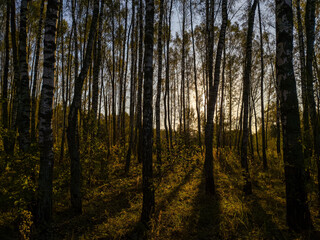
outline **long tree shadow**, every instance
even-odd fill
[[[267,200],[272,214],[267,211],[265,207],[261,204],[257,196],[252,196],[252,200],[248,202],[248,206],[251,210],[251,229],[259,228],[259,232],[263,235],[263,239],[277,240],[298,239],[312,240],[316,239],[320,239],[320,232],[312,229],[310,231],[306,231],[300,234],[294,232],[288,228],[283,226],[284,227],[279,226],[274,220],[273,214],[279,214],[276,206],[280,203],[271,197]],[[282,208],[286,208],[283,205]],[[280,216],[275,217],[279,218]]]
[[[220,239],[220,216],[221,210],[220,212],[219,196],[217,192],[215,196],[206,196],[204,189],[205,179],[204,174],[202,174],[201,181],[199,185],[199,189],[197,195],[194,199],[193,204],[193,211],[190,217],[189,221],[185,226],[183,233],[183,239],[194,239],[201,240],[216,239]]]
[[[156,207],[155,212],[153,216],[156,220],[158,216],[160,212],[160,211],[164,211],[177,196],[183,187],[185,185],[190,181],[196,169],[196,165],[193,165],[190,171],[187,172],[183,179],[165,198],[157,204],[156,202]],[[134,227],[132,231],[128,232],[122,239],[134,240],[147,239],[147,235],[146,234],[148,229],[140,222],[137,222]]]
[[[69,210],[62,213],[57,213],[57,221],[54,227],[55,235],[55,239],[78,239],[82,236],[87,232],[91,232],[94,228],[96,226],[105,222],[108,218],[112,218],[125,209],[130,208],[129,195],[131,194],[130,192],[136,190],[133,188],[126,191],[124,190],[113,196],[112,196],[110,200],[106,201],[102,199],[96,200],[88,206],[85,206],[88,210],[81,215],[76,217],[69,217],[73,215]],[[63,221],[60,220],[63,219]]]
[[[252,215],[251,216],[251,220],[252,228],[258,227],[263,235],[263,239],[267,239],[274,240],[272,239],[280,240],[284,240],[288,239],[288,231],[283,230],[279,229],[279,228],[275,222],[273,221],[272,214],[267,213],[266,211],[261,205],[257,199],[253,199],[255,200],[248,202],[248,206],[251,210]]]
[[[181,182],[168,194],[166,198],[157,204],[156,209],[155,215],[159,214],[160,211],[164,211],[167,206],[176,198],[178,194],[181,190],[183,186],[187,184],[191,179],[192,176],[196,169],[196,165],[193,165],[190,171],[186,174]]]

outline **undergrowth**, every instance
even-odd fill
[[[54,190],[54,215],[53,230],[55,239],[152,239],[156,240],[183,239],[205,240],[210,239],[318,239],[313,235],[300,235],[293,232],[286,226],[285,215],[285,186],[281,160],[272,151],[268,151],[268,162],[270,167],[268,171],[263,171],[261,162],[257,157],[250,162],[250,172],[253,189],[253,195],[245,196],[242,191],[243,183],[239,158],[235,152],[228,149],[221,149],[220,155],[215,154],[214,170],[216,193],[214,197],[206,196],[204,192],[204,178],[203,174],[204,154],[198,147],[186,148],[180,144],[176,144],[170,153],[164,153],[161,167],[154,158],[155,175],[154,180],[156,206],[151,222],[151,228],[147,230],[139,221],[142,202],[142,185],[141,166],[133,156],[129,175],[124,175],[125,154],[124,148],[117,145],[109,150],[95,142],[94,151],[82,153],[83,175],[82,185],[83,199],[83,215],[74,217],[69,210],[70,206],[69,185],[70,178],[68,157],[63,162],[55,163]],[[34,202],[33,196],[36,191],[37,181],[33,176],[37,176],[38,172],[37,163],[38,157],[24,156],[11,161],[1,175],[0,239],[29,239],[33,226],[30,203]],[[315,230],[320,230],[320,221],[317,217],[319,208],[314,191],[309,196],[309,202]]]

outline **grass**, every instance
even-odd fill
[[[123,175],[124,165],[124,154],[118,149],[109,156],[107,168],[108,177],[99,177],[99,168],[92,174],[89,181],[87,175],[84,176],[83,187],[83,214],[79,216],[72,216],[69,209],[68,179],[68,162],[56,167],[60,169],[55,178],[54,220],[53,227],[56,239],[152,239],[156,240],[181,239],[200,240],[217,239],[317,239],[315,235],[300,235],[293,232],[286,226],[285,217],[285,188],[283,176],[283,167],[276,156],[269,152],[268,157],[270,169],[266,172],[262,171],[261,163],[257,158],[250,163],[250,170],[253,188],[253,195],[245,196],[242,191],[243,180],[242,180],[239,158],[235,153],[222,149],[219,159],[215,155],[214,172],[217,196],[211,197],[206,196],[204,192],[204,184],[203,167],[204,157],[200,151],[185,150],[176,148],[169,159],[163,162],[161,169],[161,180],[159,171],[155,164],[155,189],[156,209],[151,221],[151,228],[147,231],[139,221],[142,203],[141,166],[136,160],[132,158],[132,167],[128,176]],[[11,228],[15,221],[10,211],[1,210],[0,221],[3,237],[0,239],[16,239],[8,236],[16,233],[16,229]],[[309,196],[315,230],[320,230],[320,219],[315,217],[320,209],[315,200],[315,192]],[[97,166],[101,160],[95,158]]]

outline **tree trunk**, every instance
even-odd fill
[[[69,153],[71,160],[71,183],[70,187],[71,199],[72,208],[75,214],[82,214],[81,184],[81,169],[80,158],[79,145],[78,120],[78,112],[80,108],[81,102],[81,98],[83,83],[87,74],[91,61],[94,37],[96,32],[96,26],[98,18],[99,10],[99,0],[94,0],[94,8],[90,30],[88,40],[86,52],[85,57],[82,68],[80,73],[75,80],[74,95],[69,114],[68,119],[68,128],[67,135],[68,141]]]
[[[145,45],[144,68],[144,90],[143,113],[143,142],[142,146],[143,152],[143,167],[142,171],[143,179],[143,203],[142,207],[141,220],[145,225],[150,226],[150,218],[154,211],[155,204],[153,180],[152,155],[153,124],[153,111],[152,107],[153,89],[153,66],[154,24],[154,0],[146,0],[145,34],[144,45]]]
[[[220,106],[219,115],[220,113],[219,124],[219,128],[217,132],[217,152],[219,153],[218,149],[222,146],[221,145],[223,146],[223,137],[224,119],[224,107],[223,109],[224,101],[224,95],[225,77],[225,68],[226,62],[225,47],[224,49],[223,61],[222,74],[221,93]]]
[[[61,85],[62,91],[62,103],[63,119],[63,123],[61,141],[61,145],[60,145],[62,150],[64,151],[64,147],[61,146],[65,141],[64,138],[65,132],[66,112],[66,108],[65,89],[65,78],[64,59],[64,37],[62,29],[63,15],[63,3],[61,3],[59,13],[59,22],[58,20],[59,27],[58,32],[61,31],[60,45],[61,51],[61,57],[62,81]],[[60,155],[60,157],[58,161],[58,164],[63,158],[63,154],[61,150]],[[67,76],[69,72],[67,67]]]
[[[316,72],[318,83],[320,86],[320,70],[318,66],[316,54],[314,52],[314,60],[313,58],[314,62],[313,60],[315,70]]]
[[[249,98],[249,120],[248,131],[250,147],[251,161],[254,161],[254,148],[253,144],[252,127],[252,103]]]
[[[18,124],[19,136],[19,146],[21,151],[25,152],[29,151],[30,147],[30,105],[29,82],[29,76],[27,58],[27,47],[26,43],[27,39],[27,18],[28,4],[28,0],[22,0],[20,10],[20,21],[19,44],[19,57],[20,79],[20,83],[18,87],[20,88],[19,93],[19,112],[18,110],[19,118]]]
[[[232,57],[229,61],[229,147],[231,151],[232,145],[232,90],[233,84],[232,73],[232,69],[231,69],[233,65],[233,59]]]
[[[278,96],[277,95],[276,104],[276,110],[277,114],[276,119],[277,137],[277,153],[279,157],[281,154],[281,131],[280,127],[281,129],[280,122],[280,100]]]
[[[242,131],[243,123],[242,125],[243,119],[243,102],[241,101],[240,100],[242,96],[243,91],[242,90],[238,105],[237,115],[238,117],[238,111],[240,106],[240,118],[238,118],[239,120],[239,126],[238,124],[239,128],[238,135],[236,139],[236,141],[237,151],[240,152],[240,146]]]
[[[170,109],[169,105],[170,101],[169,94],[169,87],[170,67],[170,62],[169,64],[170,58],[170,48],[171,28],[171,17],[172,5],[172,1],[170,1],[169,11],[169,15],[167,12],[166,17],[166,21],[165,25],[168,25],[168,29],[166,32],[165,38],[166,42],[166,49],[165,47],[166,55],[166,63],[165,88],[163,100],[164,108],[164,122],[166,137],[166,143],[167,151],[169,154],[170,150],[170,135],[169,131],[172,129],[168,129],[168,124],[170,128]],[[169,4],[169,2],[166,3]]]
[[[268,131],[270,111],[270,105],[272,89],[272,87],[271,89],[272,83],[273,82],[269,81],[268,93],[267,102],[267,111],[266,109],[267,113],[266,117],[265,132],[265,147],[267,151],[268,148]]]
[[[52,219],[52,192],[53,170],[54,159],[53,144],[52,121],[52,117],[53,111],[52,106],[54,93],[55,65],[56,38],[57,32],[58,6],[59,2],[55,0],[48,1],[45,24],[44,47],[43,78],[39,109],[39,137],[40,159],[40,165],[38,193],[38,201],[37,222],[39,225],[41,238],[49,239],[48,234],[51,234],[48,230],[48,224],[50,224]]]
[[[272,75],[271,73],[273,81],[275,85],[276,93],[276,119],[277,143],[276,141],[277,148],[277,152],[278,158],[281,154],[281,138],[281,133],[280,127],[281,129],[280,118],[280,94],[279,85],[277,81],[276,80],[274,68],[273,63],[273,57],[270,62]],[[267,45],[269,53],[271,53],[269,41],[267,41]]]
[[[98,128],[98,124],[99,120],[97,119],[98,107],[98,103],[99,91],[98,87],[99,83],[99,77],[101,62],[101,49],[103,16],[104,0],[101,0],[101,4],[99,18],[99,23],[98,21],[99,27],[96,36],[96,41],[93,52],[94,54],[93,67],[90,68],[93,70],[92,85],[92,94],[90,89],[91,83],[91,76],[89,79],[89,99],[88,108],[89,128],[91,130],[89,134],[91,135],[91,140],[89,144],[89,156],[91,156],[91,153],[94,148],[95,143],[97,138]],[[90,164],[89,181],[91,185],[91,179],[94,171],[93,160],[95,159],[91,159]],[[104,163],[102,157],[100,161],[101,163],[101,176],[104,172]],[[90,98],[92,98],[92,107],[90,110]],[[101,80],[102,82],[102,77]],[[99,115],[100,117],[100,112]]]
[[[16,33],[15,12],[15,0],[11,0],[11,20],[10,18],[11,34],[12,53],[13,57],[14,73],[14,79],[13,83],[14,89],[13,95],[15,96],[13,99],[12,107],[11,128],[12,136],[10,136],[10,142],[8,148],[9,153],[13,155],[14,151],[15,144],[16,138],[16,134],[18,123],[19,125],[18,119],[19,101],[20,89],[19,84],[20,86],[20,74],[18,56],[18,52],[16,38]]]
[[[93,124],[92,125],[92,129],[95,133],[97,123],[98,99],[99,91],[98,87],[99,83],[99,77],[101,62],[101,50],[102,32],[103,18],[104,0],[101,0],[100,12],[99,17],[99,26],[97,36],[97,40],[96,57],[94,62],[93,73],[92,94],[92,107],[91,120]]]
[[[186,18],[185,1],[187,0],[182,0],[183,7],[182,26],[182,49],[181,56],[182,54],[181,65],[181,108],[183,115],[182,113],[183,127],[183,133],[185,140],[186,138],[186,116],[185,97],[185,47],[186,39],[185,26]],[[180,128],[181,130],[181,125]]]
[[[190,12],[191,30],[192,41],[193,55],[194,74],[195,91],[196,97],[196,109],[197,113],[198,131],[198,142],[200,149],[202,148],[201,135],[201,119],[200,110],[198,93],[197,84],[197,67],[196,60],[195,43],[194,39],[193,22],[193,16],[192,1],[190,0]]]
[[[116,66],[115,57],[115,24],[114,20],[115,18],[114,14],[115,8],[114,3],[112,3],[112,8],[111,10],[112,14],[111,18],[112,16],[112,110],[113,128],[113,132],[112,130],[113,136],[113,144],[116,144],[117,137],[116,132],[116,100],[115,91],[116,93],[115,84],[115,70]]]
[[[61,138],[61,142],[60,146],[61,146],[59,162],[63,162],[62,161],[64,157],[65,137],[66,128],[66,124],[67,108],[69,96],[68,92],[69,86],[69,80],[71,77],[71,51],[72,47],[71,46],[71,42],[73,34],[73,26],[70,33],[68,48],[69,46],[68,57],[67,66],[67,70],[66,87],[65,94],[63,94],[63,130]],[[61,43],[62,55],[64,52],[64,40],[63,38]],[[60,10],[60,11],[61,16],[63,16],[62,11],[62,6]],[[63,90],[64,88],[64,83],[63,85]]]
[[[143,158],[142,157],[143,148],[142,150],[143,141],[142,126],[142,96],[143,74],[143,34],[144,36],[143,28],[144,24],[143,23],[143,1],[141,0],[139,2],[139,14],[138,12],[139,17],[138,22],[139,20],[139,51],[138,56],[139,54],[138,67],[138,86],[137,105],[136,110],[137,114],[136,125],[136,132],[135,136],[136,136],[137,147],[138,159],[139,163],[142,163]]]
[[[31,96],[32,102],[31,107],[32,105],[31,114],[31,141],[34,142],[36,141],[36,92],[38,73],[39,60],[40,52],[40,48],[41,36],[43,20],[43,18],[44,0],[41,0],[40,15],[39,23],[38,27],[36,44],[35,63],[34,68],[33,83]]]
[[[164,110],[165,114],[164,118],[164,122],[166,133],[167,144],[167,148],[168,154],[171,148],[172,150],[172,130],[171,119],[172,109],[170,112],[170,93],[169,89],[170,73],[170,50],[171,30],[171,18],[172,12],[173,0],[170,0],[169,11],[168,15],[167,20],[168,29],[166,33],[166,72],[165,83],[164,104]]]
[[[9,60],[9,47],[10,49],[9,42],[9,31],[10,11],[10,2],[11,1],[7,0],[6,16],[6,20],[5,41],[5,57],[4,70],[2,84],[2,121],[3,127],[6,131],[7,130],[9,126],[8,117],[8,80]],[[3,138],[3,142],[6,153],[8,154],[10,153],[9,148],[9,142],[8,135],[4,134]]]
[[[287,213],[286,217],[289,227],[297,231],[308,229],[311,225],[310,214],[307,202],[307,198],[305,182],[305,169],[302,148],[300,142],[301,138],[300,129],[300,121],[295,79],[293,67],[293,25],[292,0],[276,0],[276,74],[280,92],[281,115],[283,138],[283,155],[285,166],[286,193]]]
[[[121,128],[120,126],[121,132],[121,139],[124,144],[126,141],[125,131],[126,125],[125,126],[126,120],[125,122],[126,116],[126,99],[127,83],[128,65],[127,63],[125,67],[124,79],[123,88],[124,88],[123,91],[122,106],[122,115]],[[127,41],[126,61],[128,64],[129,50],[129,41]],[[135,67],[135,71],[134,76],[138,75],[136,73],[136,65]],[[136,40],[137,38],[137,31],[135,34]],[[134,57],[135,55],[135,60],[137,54],[135,51]],[[128,36],[130,35],[130,27],[129,29]],[[136,83],[136,76],[135,78],[135,85]],[[136,48],[135,46],[135,50],[136,52]],[[129,37],[128,38],[129,40]]]
[[[255,13],[256,7],[259,0],[255,0],[250,8],[248,24],[248,28],[246,42],[246,52],[243,81],[243,93],[242,97],[243,107],[243,120],[242,125],[243,123],[242,131],[243,131],[242,135],[241,148],[241,165],[243,169],[243,173],[245,181],[244,189],[244,193],[248,195],[252,193],[252,189],[248,165],[247,151],[248,145],[248,135],[249,131],[248,126],[248,120],[250,88],[251,64],[252,66],[252,47],[253,29]]]
[[[125,173],[127,174],[129,171],[131,159],[131,154],[133,145],[134,137],[134,106],[135,102],[136,74],[136,66],[135,62],[136,56],[135,58],[136,53],[135,48],[136,50],[135,30],[134,25],[135,27],[135,1],[133,1],[132,12],[132,27],[131,48],[131,68],[130,89],[130,128],[129,145],[126,158]]]
[[[303,119],[302,117],[303,123],[303,149],[304,157],[308,163],[308,166],[310,163],[310,158],[312,154],[312,146],[310,136],[309,111],[308,105],[307,82],[305,56],[305,52],[303,31],[301,15],[300,4],[300,0],[297,0],[296,5],[297,19],[298,27],[299,51],[300,69],[301,87],[302,93],[303,115]]]
[[[162,72],[162,26],[164,10],[163,1],[164,0],[160,0],[159,5],[160,3],[160,11],[158,27],[158,41],[157,46],[158,60],[158,80],[157,85],[156,108],[156,146],[157,160],[157,164],[161,165],[161,146],[160,125],[160,106],[161,92]]]
[[[320,141],[319,126],[314,97],[313,78],[313,66],[312,68],[313,62],[314,52],[315,30],[315,8],[316,0],[307,0],[306,9],[305,22],[306,27],[307,47],[306,65],[307,87],[306,86],[307,94],[307,99],[309,110],[310,119],[313,135],[313,145],[314,155],[318,170],[318,183],[320,183]],[[318,184],[318,199],[320,203],[320,184]]]
[[[227,0],[222,0],[222,21],[217,50],[216,57],[214,77],[214,84],[213,86],[212,65],[213,41],[212,35],[213,27],[211,27],[209,35],[208,47],[209,53],[208,65],[209,79],[209,99],[207,107],[207,120],[205,132],[205,142],[206,148],[204,168],[206,182],[205,186],[206,194],[215,195],[215,190],[213,172],[213,118],[218,92],[219,83],[220,77],[220,69],[222,54],[224,48],[225,42],[225,36],[228,16],[227,13]],[[211,10],[213,13],[213,4],[211,4],[212,9]]]
[[[123,99],[125,98],[124,91],[125,86],[124,75],[124,65],[125,67],[127,60],[126,62],[125,56],[126,58],[126,53],[127,33],[127,22],[128,10],[127,6],[128,2],[129,1],[125,0],[125,14],[124,35],[123,37],[122,52],[120,47],[120,53],[119,55],[121,60],[121,52],[122,54],[122,61],[119,62],[119,84],[120,82],[119,91],[119,102],[118,115],[117,122],[118,130],[120,130],[120,140],[123,144],[125,142],[124,140],[125,136],[123,134],[122,136],[123,130],[121,129],[125,126],[122,126],[121,121],[122,114],[123,110]],[[121,16],[119,13],[119,21],[120,23],[120,18]]]
[[[253,95],[251,94],[252,107],[254,115],[255,124],[256,138],[256,149],[258,158],[261,160],[259,149],[259,143],[258,132],[257,115],[255,107],[255,102],[253,98]]]
[[[260,31],[260,51],[261,57],[260,55],[261,67],[261,83],[260,81],[261,89],[260,87],[261,95],[261,115],[262,135],[262,150],[263,166],[264,170],[267,170],[268,166],[267,164],[266,149],[266,145],[265,140],[266,142],[265,133],[264,113],[264,68],[264,59],[263,55],[264,53],[263,48],[263,44],[262,25],[260,7],[260,0],[258,3],[259,27]]]

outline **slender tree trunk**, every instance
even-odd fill
[[[240,152],[240,146],[242,133],[243,123],[242,125],[243,119],[243,102],[240,100],[242,96],[242,94],[239,99],[238,110],[239,108],[240,106],[240,118],[238,118],[239,120],[239,128],[238,135],[236,139],[237,151]],[[237,112],[237,117],[238,115],[238,111]],[[243,92],[244,91],[240,92],[243,93]]]
[[[249,139],[250,147],[251,161],[254,161],[254,148],[253,144],[252,127],[252,103],[249,99],[249,122],[248,129]]]
[[[14,69],[14,83],[13,81],[14,89],[14,93],[15,97],[13,98],[12,115],[11,132],[12,130],[12,138],[10,142],[9,149],[10,154],[13,154],[14,152],[15,143],[16,139],[16,133],[19,122],[18,115],[19,108],[20,82],[20,74],[18,57],[18,53],[16,37],[16,33],[15,12],[15,0],[11,0],[11,17],[10,21],[11,31],[11,38],[12,50]]]
[[[92,127],[95,133],[96,126],[98,106],[98,99],[99,91],[98,87],[99,83],[99,77],[101,62],[101,52],[102,30],[103,20],[104,0],[101,0],[100,12],[99,19],[99,26],[97,36],[96,58],[94,62],[93,73],[92,94],[92,106],[91,121],[93,122]]]
[[[296,5],[297,18],[298,28],[299,46],[300,70],[301,85],[302,93],[303,115],[303,119],[302,117],[303,123],[303,148],[304,158],[309,162],[308,166],[310,163],[310,158],[312,154],[312,146],[310,136],[309,112],[308,104],[307,85],[306,67],[305,58],[306,60],[305,53],[304,40],[301,14],[300,5],[300,0],[297,0]]]
[[[30,147],[30,104],[29,81],[29,76],[27,58],[27,47],[26,43],[27,39],[27,18],[28,4],[28,0],[22,0],[20,8],[20,21],[19,44],[19,57],[20,79],[20,83],[18,87],[20,88],[19,93],[19,112],[18,110],[19,117],[18,126],[19,134],[19,146],[21,151],[25,152],[29,151]]]
[[[131,49],[131,69],[130,90],[130,128],[129,145],[126,158],[125,173],[127,174],[129,171],[131,159],[131,154],[133,145],[134,137],[134,114],[135,94],[136,73],[135,55],[136,41],[134,35],[135,37],[135,27],[134,29],[135,23],[135,1],[133,1],[132,12],[132,26]]]
[[[245,181],[244,190],[243,188],[245,194],[252,194],[252,189],[248,165],[247,151],[248,145],[248,135],[249,131],[248,126],[248,120],[250,89],[250,78],[251,74],[252,56],[252,47],[253,29],[255,13],[256,7],[259,0],[255,0],[252,5],[249,13],[248,28],[246,42],[246,51],[245,64],[243,80],[243,93],[242,97],[243,107],[243,125],[242,129],[243,131],[242,135],[241,148],[241,165],[243,169],[243,173]]]
[[[311,225],[310,214],[307,202],[307,198],[305,182],[305,169],[302,148],[300,142],[301,138],[300,129],[300,123],[299,112],[295,80],[293,66],[293,25],[292,0],[276,0],[276,74],[280,92],[281,115],[283,138],[283,155],[285,166],[286,193],[287,213],[286,217],[289,227],[297,231],[308,229]]]
[[[267,113],[266,117],[265,132],[265,147],[267,151],[268,148],[268,128],[269,124],[270,108],[271,94],[272,90],[271,85],[272,87],[272,83],[273,82],[269,81],[268,93],[267,102],[267,111],[266,109]]]
[[[164,105],[165,117],[164,121],[165,125],[167,142],[167,149],[169,154],[170,148],[172,149],[172,127],[171,123],[172,119],[172,111],[170,107],[170,104],[172,100],[170,101],[170,93],[169,89],[170,77],[170,51],[171,31],[171,18],[172,12],[173,0],[170,0],[169,11],[167,19],[168,31],[167,29],[166,40],[166,71],[165,84]],[[166,3],[169,4],[169,1]]]
[[[126,110],[125,112],[126,106],[126,99],[127,83],[128,65],[127,63],[125,67],[124,79],[123,88],[124,88],[123,91],[122,106],[122,114],[121,131],[121,140],[122,140],[124,144],[126,141],[125,131],[126,125],[125,126],[126,120],[125,122],[126,116]],[[129,40],[127,42],[126,61],[128,64],[129,50]],[[134,55],[136,60],[136,54],[137,56],[136,49],[136,45],[135,48],[135,53]],[[136,73],[136,66],[134,67],[135,71],[134,76],[138,75]],[[130,33],[130,26],[128,34],[128,39],[129,39]],[[135,34],[136,40],[137,38],[137,31],[134,32],[136,32]],[[136,83],[136,77],[135,78],[135,85]]]
[[[213,45],[213,37],[209,37],[208,45],[209,53],[208,67],[209,77],[209,101],[207,107],[207,120],[205,132],[205,142],[206,148],[204,168],[205,174],[206,183],[205,188],[207,194],[215,195],[215,190],[213,172],[213,118],[218,92],[219,83],[220,77],[220,69],[222,54],[224,48],[225,42],[225,36],[227,24],[228,15],[227,14],[227,0],[222,0],[222,21],[217,50],[216,57],[214,77],[214,84],[213,86],[212,65],[212,59]],[[209,36],[212,35],[213,28],[211,27],[210,31]],[[212,10],[210,11],[214,11],[213,4],[211,4]]]
[[[316,54],[314,52],[314,60],[313,58],[314,62],[313,60],[315,70],[316,72],[318,83],[319,86],[320,84],[320,70],[318,66]]]
[[[222,133],[223,135],[224,121],[224,111],[223,107],[224,103],[224,95],[225,77],[225,68],[226,62],[225,47],[224,50],[223,60],[222,75],[221,92],[220,106],[219,115],[220,113],[219,124],[219,128],[217,132],[217,148],[218,150],[223,144],[223,138]],[[217,150],[218,154],[220,152]]]
[[[307,41],[307,51],[306,62],[307,90],[307,99],[309,110],[310,119],[313,135],[313,145],[314,155],[318,170],[318,183],[320,183],[320,143],[319,124],[316,110],[316,106],[314,98],[313,77],[313,66],[312,68],[314,53],[315,29],[315,8],[316,0],[307,0],[305,20]],[[318,184],[318,199],[320,203],[320,184]]]
[[[233,59],[232,57],[229,61],[229,146],[231,150],[232,144],[232,89],[233,85],[232,76],[232,69],[231,69],[233,65]]]
[[[154,24],[154,0],[146,0],[145,34],[145,38],[144,43],[145,43],[144,72],[144,90],[143,113],[143,158],[143,167],[142,171],[143,179],[143,203],[142,207],[141,220],[145,225],[150,226],[150,218],[154,211],[155,203],[154,194],[153,179],[152,156],[153,122],[153,111],[152,107],[153,87],[153,66]]]
[[[31,118],[31,141],[34,142],[36,141],[36,92],[38,73],[39,60],[40,52],[41,32],[42,32],[43,18],[44,0],[41,0],[40,15],[38,26],[37,36],[36,45],[35,60],[34,71],[33,80],[33,84],[31,96],[32,101]]]
[[[162,26],[164,10],[163,1],[164,0],[160,0],[159,5],[160,3],[160,11],[158,27],[158,41],[157,46],[158,60],[158,80],[157,85],[156,108],[156,144],[157,162],[160,166],[161,164],[161,146],[160,125],[160,106],[161,92],[162,72]]]
[[[10,12],[10,2],[11,1],[7,0],[6,16],[6,20],[5,41],[5,59],[3,75],[2,86],[2,121],[3,127],[6,131],[7,130],[9,126],[8,117],[8,81],[9,61],[9,47],[10,49],[9,42],[9,32]],[[10,153],[9,148],[9,142],[8,135],[4,135],[3,138],[3,142],[5,150],[7,154]]]
[[[98,18],[99,10],[99,0],[94,0],[94,8],[90,30],[88,40],[86,52],[83,65],[80,73],[75,80],[74,95],[69,114],[68,119],[68,129],[67,133],[68,141],[69,153],[71,160],[71,183],[70,187],[71,199],[72,208],[75,214],[81,214],[82,212],[81,182],[81,170],[80,157],[79,146],[78,119],[78,111],[80,110],[82,89],[85,78],[88,72],[89,67],[91,62],[92,55],[93,43],[96,31],[96,26]]]
[[[186,96],[186,122],[187,138],[186,138],[188,142],[186,143],[191,144],[189,143],[190,131],[190,77],[191,71],[190,73],[191,66],[189,65],[190,61],[188,52],[186,52],[187,59],[186,60],[186,91],[187,89]]]
[[[167,47],[167,57],[166,76],[166,85],[167,99],[168,119],[169,136],[170,142],[170,146],[171,150],[173,148],[172,129],[172,107],[170,107],[170,98],[172,101],[171,95],[169,90],[170,74],[170,50],[171,30],[171,18],[172,12],[173,0],[170,0],[169,18],[168,21],[169,26],[168,27]]]
[[[259,27],[260,31],[260,50],[261,74],[261,83],[260,81],[261,89],[260,87],[261,95],[261,115],[262,135],[262,150],[263,166],[264,170],[267,170],[268,166],[267,164],[266,149],[265,144],[266,146],[265,140],[266,140],[265,136],[265,132],[264,113],[264,60],[263,55],[264,53],[263,48],[263,44],[262,25],[261,15],[260,6],[260,0],[258,3]]]
[[[122,126],[121,121],[122,114],[123,110],[123,99],[125,98],[124,91],[125,86],[124,82],[124,68],[126,64],[125,57],[126,57],[126,53],[127,33],[127,22],[128,10],[127,6],[128,2],[129,1],[125,0],[125,18],[123,42],[122,47],[122,52],[120,47],[120,59],[121,57],[121,51],[122,53],[122,61],[119,62],[119,80],[120,84],[119,91],[119,109],[118,114],[117,125],[120,131],[120,138],[120,139],[122,143],[126,142],[124,140],[125,136],[121,134],[123,132],[122,128],[125,126]],[[120,17],[122,16],[119,16],[119,23],[120,21]]]
[[[253,95],[251,94],[252,103],[252,107],[254,115],[255,127],[256,135],[255,133],[256,137],[256,149],[258,158],[261,160],[259,148],[259,144],[258,131],[257,115],[255,107],[255,102],[253,98]]]
[[[80,53],[81,59],[81,66],[83,66],[83,61],[85,57],[85,52],[86,44],[85,39],[87,38],[88,26],[88,18],[89,14],[90,0],[87,0],[87,4],[82,5],[84,4],[79,3],[79,6],[81,9],[80,11],[82,12],[82,8],[85,7],[86,9],[85,18],[85,22],[83,30],[83,36],[82,41],[80,37],[80,45],[82,48],[80,47],[81,55]],[[80,28],[80,35],[81,37],[81,32],[82,28]],[[86,0],[82,1],[84,2]]]
[[[97,133],[98,137],[101,137],[100,131],[101,129],[101,117],[102,101],[102,97],[104,93],[103,74],[103,68],[101,68],[100,71],[100,86],[99,103],[98,112],[97,129]],[[104,65],[103,61],[101,61],[102,66]],[[106,115],[106,112],[105,113]]]
[[[197,113],[198,131],[198,142],[200,149],[202,148],[201,135],[201,119],[200,110],[198,93],[197,84],[197,67],[196,60],[195,43],[194,39],[193,22],[193,16],[192,11],[193,13],[192,5],[192,1],[190,0],[190,12],[191,30],[192,41],[193,55],[194,74],[195,91],[196,97],[196,109]]]
[[[167,87],[167,79],[165,79],[165,86],[163,99],[164,113],[164,123],[166,138],[166,142],[167,154],[169,154],[170,150],[169,136],[168,127],[169,110],[169,108],[167,108],[167,100],[168,96]],[[164,40],[166,44],[167,43],[167,39],[170,38],[168,31],[165,31],[165,35]],[[165,26],[169,25],[168,24],[168,15],[166,12],[165,19]],[[168,54],[167,47],[167,45],[165,44],[164,49],[164,54]],[[166,69],[166,78],[167,76],[167,68]],[[167,6],[169,3],[170,2],[167,2]],[[167,60],[166,56],[165,59]],[[165,66],[167,67],[167,65]]]
[[[186,18],[185,1],[187,0],[182,0],[183,7],[182,26],[182,49],[181,56],[182,54],[181,65],[181,106],[182,114],[183,126],[183,130],[184,138],[187,139],[186,134],[186,115],[185,96],[185,51],[186,53],[185,46],[186,41],[185,26]]]
[[[143,25],[144,27],[143,20],[143,1],[141,0],[139,2],[139,14],[138,12],[139,17],[138,22],[139,20],[139,51],[138,56],[139,54],[138,67],[138,86],[137,105],[136,110],[137,114],[136,125],[136,132],[135,136],[136,136],[138,159],[139,163],[142,163],[143,158],[142,157],[143,148],[142,150],[143,141],[142,126],[142,96],[143,74],[143,40],[144,32]]]
[[[277,107],[276,111],[277,111],[276,121],[277,133],[277,153],[279,157],[281,154],[281,147],[280,149],[281,143],[281,138],[280,134],[281,136],[280,130],[281,132],[280,127],[281,129],[280,124],[280,101],[278,97],[277,98],[276,103]]]
[[[56,0],[48,0],[45,24],[44,47],[43,78],[39,109],[39,136],[40,158],[40,165],[38,193],[38,201],[37,222],[39,225],[41,239],[49,239],[49,234],[51,234],[48,228],[48,224],[50,226],[52,218],[52,192],[53,170],[54,159],[53,144],[52,121],[52,117],[53,111],[52,106],[54,94],[55,62],[56,39],[57,31],[58,7],[59,2]]]
[[[63,15],[63,2],[61,2],[60,7],[59,16],[59,20],[58,24],[60,24],[59,29],[61,32],[60,46],[61,48],[61,59],[62,79],[62,100],[63,104],[62,108],[63,114],[63,126],[61,140],[61,146],[65,141],[65,136],[64,138],[65,132],[66,112],[66,107],[65,88],[65,80],[64,57],[64,38],[62,29]],[[61,150],[60,155],[60,157],[58,163],[63,160],[63,154]],[[68,66],[67,69],[67,78],[69,73],[68,70]],[[64,146],[62,147],[62,145],[61,148],[64,152]],[[62,153],[62,157],[61,155]]]
[[[171,110],[173,105],[176,106],[176,99],[178,98],[177,85],[176,77],[172,78],[174,79],[173,85],[174,85],[173,97],[171,103]],[[173,130],[176,137],[176,110],[174,107],[174,111],[171,111],[171,112],[173,116]],[[172,146],[172,141],[171,144]]]
[[[67,108],[69,96],[68,92],[69,84],[69,80],[71,77],[71,51],[72,47],[71,46],[71,42],[73,34],[73,26],[70,33],[68,48],[69,47],[68,55],[67,68],[66,88],[65,92],[63,95],[63,130],[61,138],[61,142],[60,146],[61,146],[59,162],[63,162],[62,161],[64,157],[64,153],[66,129],[66,124]],[[62,51],[62,55],[64,55],[64,41],[62,38],[61,47]],[[62,5],[60,11],[61,17],[63,16],[62,9]],[[62,84],[63,86],[63,90],[64,88],[64,84]]]
[[[78,76],[79,65],[78,50],[78,38],[77,27],[77,23],[75,14],[76,10],[76,1],[74,0],[72,0],[72,15],[74,31],[74,49],[75,53],[74,60],[74,70],[75,80]],[[69,98],[70,100],[71,102],[71,98]],[[71,84],[71,81],[70,82]]]
[[[115,54],[115,13],[114,15],[115,7],[113,2],[111,11],[112,13],[112,110],[113,128],[113,144],[116,144],[117,137],[116,132],[117,127],[116,124],[116,108],[115,83],[115,68],[116,70]]]
[[[272,75],[271,73],[273,81],[275,85],[276,93],[276,122],[277,140],[277,144],[276,142],[277,148],[277,152],[278,158],[281,154],[281,138],[280,140],[281,136],[280,130],[281,129],[280,118],[280,94],[279,85],[277,81],[276,80],[274,68],[273,63],[273,57],[270,62]],[[271,53],[269,41],[267,41],[268,51]]]
[[[180,136],[182,134],[183,120],[183,89],[184,85],[182,83],[182,78],[180,82],[181,83],[180,86],[180,96],[178,91],[177,93],[177,96],[179,103],[178,102],[179,106],[179,132]],[[182,65],[181,68],[182,70]],[[182,74],[181,75],[182,77]]]

